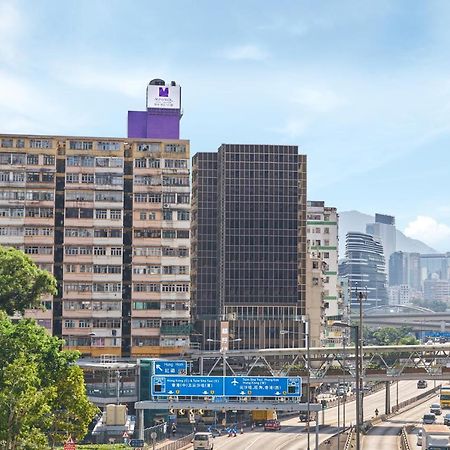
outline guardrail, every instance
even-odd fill
[[[348,431],[348,433],[346,441],[344,445],[343,450],[348,450],[351,448],[353,439],[354,439],[354,428],[352,425]]]
[[[158,450],[177,450],[188,445],[192,442],[194,436],[194,432],[190,434],[185,436],[175,441],[169,443],[165,445],[158,447]]]
[[[440,383],[439,385],[418,395],[418,396],[412,398],[399,403],[397,407],[397,405],[391,408],[391,412],[393,413],[409,405],[430,395],[431,394],[439,391],[441,387]]]
[[[407,434],[406,428],[407,427],[403,426],[400,433],[400,449],[403,450],[411,450]]]

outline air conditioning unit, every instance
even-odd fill
[[[167,204],[163,204],[163,208],[169,208],[170,206],[170,205],[166,203]]]

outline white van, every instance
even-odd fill
[[[213,436],[211,433],[207,432],[197,432],[199,433],[195,433],[193,441],[193,449],[195,450],[200,449],[213,450],[214,446],[213,441]]]

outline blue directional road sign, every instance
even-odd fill
[[[143,448],[144,446],[144,440],[138,439],[131,439],[130,442],[130,446],[136,448]]]
[[[170,375],[164,376],[158,376],[156,375],[152,377],[151,385],[152,396],[223,396],[223,377],[209,376],[174,376]]]
[[[237,397],[241,396],[252,397],[301,397],[301,377],[244,377],[240,376],[232,377],[226,376],[224,384],[224,395],[230,397]]]
[[[153,363],[153,371],[155,375],[187,375],[187,362],[183,360],[154,360]]]

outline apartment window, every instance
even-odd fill
[[[189,239],[190,230],[177,230],[177,238],[184,239]]]
[[[39,163],[39,157],[38,155],[28,154],[27,157],[27,164],[30,165],[38,165]]]
[[[30,139],[30,147],[33,148],[43,148],[47,149],[52,147],[52,141],[47,139]]]
[[[25,180],[25,173],[23,172],[12,172],[13,176],[12,177],[12,181],[15,182],[24,182]],[[8,176],[8,180],[4,180],[7,181],[9,181],[9,177]]]
[[[163,230],[162,233],[162,238],[168,239],[172,239],[176,238],[176,231],[174,230]]]
[[[179,193],[178,195],[177,193],[177,203],[180,204],[189,204],[190,200],[190,195],[188,194]]]
[[[163,220],[172,220],[173,218],[173,211],[171,210],[164,209],[163,212]]]
[[[143,152],[159,152],[160,150],[160,144],[158,143],[141,143],[137,145],[137,147],[138,151]]]
[[[147,218],[147,213],[145,212],[140,212],[140,220],[141,220],[145,221]]]
[[[160,304],[156,302],[133,302],[133,306],[132,306],[134,310],[159,310],[160,308]]]
[[[76,273],[77,271],[77,265],[73,264],[66,264],[65,267],[66,273]]]
[[[107,219],[107,210],[105,209],[96,209],[95,212],[95,218],[98,219]]]
[[[183,159],[166,159],[165,162],[165,168],[177,168],[184,169],[188,168],[188,161]]]
[[[165,147],[165,152],[170,153],[185,153],[186,151],[186,146],[183,144],[166,144]]]
[[[97,142],[97,149],[100,150],[111,151],[115,151],[120,150],[120,144],[119,142],[105,141],[101,141]]]
[[[159,168],[160,166],[160,160],[158,159],[147,159],[147,167],[150,168]]]
[[[16,142],[16,148],[24,148],[25,146],[25,140],[23,139],[17,139]]]
[[[39,172],[27,172],[27,182],[39,182]]]
[[[50,172],[42,172],[42,182],[53,182],[54,180],[54,173]]]
[[[106,247],[94,247],[93,250],[93,254],[97,256],[105,256],[106,254]]]
[[[92,141],[75,141],[71,140],[70,142],[69,140],[69,148],[72,150],[90,150],[93,148],[93,144]]]
[[[179,177],[171,176],[173,177],[164,176],[162,182],[163,186],[189,186],[189,177]]]
[[[95,199],[96,201],[115,202],[122,202],[122,193],[120,192],[106,191],[100,191],[95,193]]]
[[[184,220],[186,221],[190,219],[190,216],[189,211],[188,211],[181,210],[177,211],[177,220]]]
[[[144,158],[140,158],[142,159],[135,159],[134,162],[134,167],[137,168],[146,168],[146,159]]]
[[[55,163],[55,157],[52,155],[44,155],[43,158],[43,164],[46,165],[54,165]]]
[[[75,328],[75,321],[71,319],[70,320],[66,319],[64,322],[64,327],[67,328]]]
[[[2,139],[1,142],[1,147],[4,148],[12,148],[13,146],[13,139],[9,138],[5,139]]]
[[[113,220],[121,220],[122,216],[122,211],[120,210],[119,210],[114,209],[110,210],[110,219]]]
[[[71,173],[67,173],[66,176],[66,183],[71,184],[80,182],[79,181],[79,174]]]
[[[82,183],[90,183],[88,184],[94,183],[94,174],[82,174]]]
[[[122,256],[122,248],[120,247],[111,247],[111,256]]]

